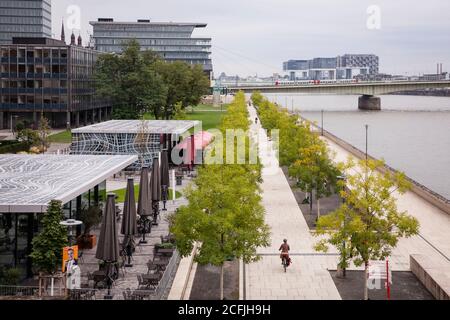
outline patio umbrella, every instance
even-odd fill
[[[163,150],[161,156],[161,194],[163,202],[163,210],[166,211],[166,204],[169,194],[169,165],[168,154],[168,150]]]
[[[137,210],[138,215],[139,213],[140,219],[141,231],[143,235],[143,239],[139,243],[148,243],[145,239],[145,235],[151,231],[151,223],[149,223],[148,217],[152,215],[151,198],[151,194],[149,182],[149,168],[145,166],[142,168],[141,173],[139,189],[138,205]]]
[[[157,226],[157,219],[159,212],[159,202],[161,199],[161,177],[158,157],[154,157],[152,167],[152,172],[150,181],[151,195],[153,215],[153,224]]]
[[[132,254],[134,247],[134,237],[137,233],[136,210],[136,206],[134,188],[134,182],[133,178],[129,178],[127,182],[127,187],[125,197],[123,216],[121,227],[121,234],[124,235],[124,239],[122,245],[126,250],[128,258],[127,268],[132,266],[130,262]]]
[[[109,193],[107,197],[107,200],[103,216],[97,248],[96,254],[96,258],[105,262],[106,266],[106,276],[108,288],[108,297],[110,297],[110,289],[113,281],[118,275],[118,271],[114,265],[119,259],[119,245],[115,217],[115,194]]]

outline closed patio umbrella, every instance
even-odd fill
[[[130,262],[133,250],[135,246],[134,241],[134,237],[137,233],[136,204],[135,199],[134,186],[134,182],[133,178],[129,178],[127,182],[127,187],[125,197],[123,216],[121,227],[121,234],[125,236],[122,244],[122,248],[126,248],[128,259],[127,268],[132,266]]]
[[[159,201],[161,201],[161,177],[160,172],[159,161],[158,157],[153,158],[152,171],[150,182],[151,195],[153,215],[153,224],[157,226],[157,219],[159,212]]]
[[[141,226],[140,231],[143,235],[143,239],[139,243],[148,243],[145,239],[146,233],[150,233],[151,229],[151,224],[148,218],[152,215],[151,198],[151,193],[149,181],[149,168],[145,166],[142,168],[141,173],[139,189],[138,203],[137,212],[140,217],[139,222]]]
[[[108,297],[110,297],[110,289],[113,281],[118,275],[118,271],[114,264],[116,264],[119,259],[119,244],[117,231],[115,217],[115,194],[109,193],[107,197],[107,200],[103,215],[102,223],[96,252],[96,258],[105,262],[106,266],[106,276],[108,288]]]
[[[170,181],[169,174],[169,165],[168,154],[168,150],[163,150],[161,156],[161,195],[163,202],[163,210],[166,211],[166,203],[168,199],[169,193],[169,185]]]

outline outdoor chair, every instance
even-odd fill
[[[147,265],[148,271],[147,269],[147,274],[154,273],[156,272],[157,268],[157,266],[150,261],[146,263],[148,264]]]
[[[138,283],[138,290],[146,289],[147,288],[147,284],[144,280],[141,274],[139,274],[137,275]]]

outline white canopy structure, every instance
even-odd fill
[[[114,156],[108,155],[0,155],[0,213],[36,213],[45,212],[50,200],[61,200],[63,204],[68,202],[99,184],[128,166],[137,160],[137,156],[127,155]]]

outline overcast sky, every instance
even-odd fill
[[[194,36],[212,38],[212,56],[215,74],[222,72],[229,74],[250,75],[268,75],[282,71],[282,62],[291,59],[309,59],[315,57],[334,56],[347,53],[374,53],[380,56],[380,72],[400,74],[436,73],[436,62],[442,62],[444,71],[450,69],[450,1],[446,0],[291,0],[166,0],[52,0],[53,34],[59,38],[62,18],[68,19],[69,15],[67,11],[70,5],[77,5],[81,10],[81,34],[87,40],[87,33],[92,31],[89,21],[102,17],[111,17],[117,20],[135,21],[140,18],[148,18],[156,22],[204,22],[208,24],[207,28],[195,31]],[[377,5],[380,9],[380,29],[368,29],[366,20],[376,17],[366,12],[370,5]]]

